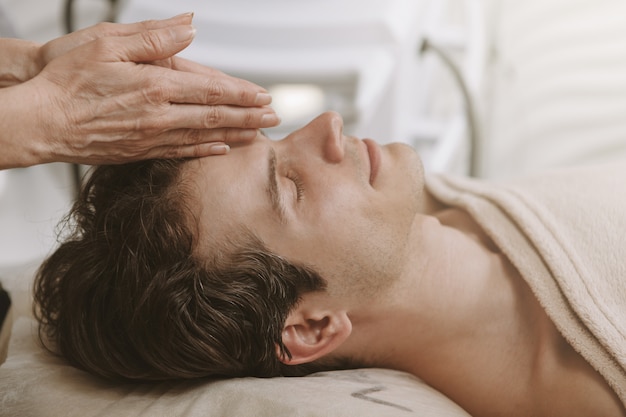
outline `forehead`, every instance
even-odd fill
[[[199,228],[199,242],[208,244],[219,239],[237,240],[233,233],[244,230],[254,231],[257,222],[270,216],[267,192],[268,164],[268,156],[271,145],[268,139],[260,139],[246,146],[234,147],[228,155],[213,156],[191,160],[186,164],[183,173],[183,178],[189,186],[191,201],[188,203]]]

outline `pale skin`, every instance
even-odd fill
[[[119,163],[148,158],[199,157],[229,152],[228,144],[251,141],[256,138],[258,129],[278,125],[279,119],[270,106],[271,98],[265,89],[254,84],[175,56],[192,42],[195,32],[192,22],[192,14],[187,13],[170,19],[129,24],[101,24],[58,38],[43,45],[16,39],[0,39],[0,149],[0,169],[26,166],[57,161],[90,164]]]
[[[352,357],[364,366],[392,368],[413,373],[476,416],[626,416],[621,403],[603,378],[562,338],[514,267],[465,212],[438,204],[425,189],[419,158],[411,148],[398,144],[382,146],[343,135],[341,117],[328,112],[278,143],[262,138],[249,145],[234,148],[226,158],[193,160],[185,168],[185,179],[194,184],[202,234],[217,239],[242,224],[259,236],[271,250],[291,261],[312,266],[329,282],[327,291],[306,294],[284,323],[283,340],[294,357],[281,359],[288,364],[306,363],[325,356]],[[272,192],[269,169],[272,152],[275,156],[276,191]],[[210,241],[198,248],[199,253],[209,248]]]

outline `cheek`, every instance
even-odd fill
[[[396,279],[402,267],[401,259],[408,229],[407,223],[403,218],[406,213],[401,216],[386,211],[371,201],[366,205],[339,204],[336,199],[333,204],[321,205],[320,214],[304,227],[296,232],[290,231],[282,235],[283,241],[278,249],[287,259],[313,267],[329,281],[331,289],[337,292],[354,291],[364,294],[376,292]],[[394,214],[390,219],[388,214]]]
[[[322,196],[314,196],[310,193],[302,204],[302,208],[297,213],[294,219],[287,224],[267,231],[265,241],[270,249],[292,261],[316,266],[320,271],[330,268],[349,251],[353,249],[353,241],[367,239],[371,229],[364,220],[363,208],[351,203],[355,203],[360,197],[349,192],[339,193],[331,191]],[[315,198],[315,204],[309,203]]]
[[[297,219],[286,226],[281,226],[268,231],[266,243],[270,249],[291,261],[311,266],[331,282],[345,283],[346,287],[364,291],[375,292],[396,279],[404,266],[408,236],[416,211],[419,194],[411,178],[405,177],[398,187],[386,192],[365,192],[357,187],[340,187],[327,185],[316,189],[323,190],[318,196],[310,192],[303,202],[302,210],[298,212]]]

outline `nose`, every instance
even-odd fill
[[[344,156],[343,118],[338,113],[329,111],[322,114],[316,118],[303,128],[301,132],[308,142],[309,141],[319,144],[324,160],[330,163],[338,163],[342,161]]]

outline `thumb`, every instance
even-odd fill
[[[147,62],[170,58],[174,55],[187,47],[194,38],[196,31],[192,25],[178,25],[176,26],[145,31],[128,36],[115,38],[119,45],[116,49],[119,60],[131,62]]]

